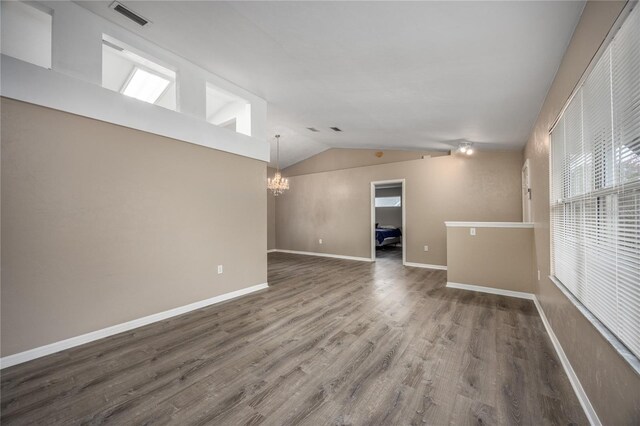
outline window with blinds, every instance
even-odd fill
[[[552,274],[570,292],[638,357],[640,357],[640,7],[635,7],[566,107],[558,122],[551,132],[550,192],[552,237]]]

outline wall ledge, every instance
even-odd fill
[[[88,343],[124,332],[156,322],[187,313],[208,306],[226,301],[268,288],[268,283],[263,283],[232,292],[227,293],[210,298],[126,322],[84,334],[18,353],[0,358],[0,369],[6,368]]]
[[[193,116],[127,97],[121,94],[53,70],[47,69],[1,54],[1,75],[0,96],[66,112],[206,147],[267,162],[270,158],[270,146],[265,140],[237,133],[214,125],[204,120]]]
[[[471,222],[445,221],[446,227],[464,227],[497,228],[534,228],[534,224],[527,222]]]
[[[580,312],[593,326],[614,349],[629,365],[634,371],[634,372],[640,376],[640,359],[633,354],[597,317],[581,302],[554,276],[550,275],[548,277],[564,295]]]

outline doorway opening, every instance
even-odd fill
[[[396,260],[404,265],[406,261],[406,216],[405,212],[406,196],[405,179],[371,182],[371,258],[373,262],[378,258]]]

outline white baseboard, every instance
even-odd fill
[[[325,253],[321,253],[301,251],[289,250],[279,249],[275,249],[274,252],[277,252],[293,254],[306,255],[324,257],[335,258],[339,259],[361,261],[368,262],[372,262],[372,259],[363,257],[359,257],[340,255]]]
[[[268,253],[276,252],[278,250],[276,249],[268,249],[267,252]]]
[[[577,397],[584,411],[587,418],[592,426],[600,426],[602,425],[581,384],[549,323],[547,318],[536,296],[530,293],[512,291],[481,286],[448,282],[446,286],[452,288],[475,291],[500,295],[528,299],[533,301],[544,325],[546,331],[549,336],[554,348]]]
[[[514,291],[482,286],[449,282],[447,282],[446,287],[451,288],[473,291],[506,296],[520,298],[525,299],[534,300],[534,295],[530,293]]]
[[[575,393],[591,425],[596,426],[601,426],[602,424],[599,419],[595,410],[592,405],[570,363],[545,314],[536,296],[534,296],[533,300],[536,307],[541,318],[547,333],[549,336],[560,361],[567,375]]]
[[[130,330],[192,311],[211,305],[222,302],[264,289],[269,287],[267,283],[263,283],[239,290],[210,298],[130,321],[53,343],[15,354],[0,358],[0,369],[6,368],[61,351]]]
[[[438,265],[428,264],[409,262],[405,262],[404,265],[405,266],[421,268],[433,269],[440,270],[447,270],[447,266],[445,265]]]

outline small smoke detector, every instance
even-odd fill
[[[342,132],[342,130],[340,128],[336,127],[330,127],[330,129],[336,132]]]
[[[151,22],[149,19],[145,18],[138,13],[134,11],[130,8],[117,1],[115,1],[108,6],[115,11],[119,13],[130,20],[141,26],[145,26]]]
[[[313,132],[319,132],[319,130],[313,127],[307,127],[307,129]]]

